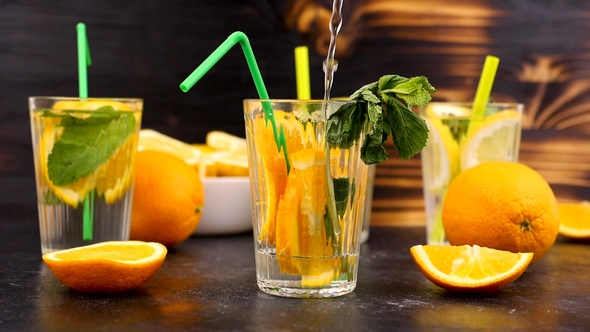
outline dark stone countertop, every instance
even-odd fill
[[[404,330],[587,330],[590,326],[590,281],[590,245],[573,243],[561,238],[544,258],[530,267],[518,280],[495,295],[463,295],[446,292],[429,282],[416,267],[409,253],[411,245],[423,243],[425,229],[405,227],[372,227],[369,242],[362,245],[357,288],[353,293],[333,299],[294,299],[274,297],[258,290],[255,278],[253,241],[251,233],[221,237],[194,237],[170,250],[164,265],[155,275],[137,290],[113,295],[77,293],[60,284],[41,260],[38,225],[30,221],[21,222],[0,218],[0,331],[62,331],[125,330],[144,331],[181,330],[224,331],[379,331]]]

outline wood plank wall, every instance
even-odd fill
[[[322,62],[325,56],[331,5],[329,0],[275,0],[125,1],[73,1],[12,0],[0,2],[0,161],[1,203],[21,201],[34,207],[34,182],[26,97],[33,95],[75,95],[77,91],[75,24],[86,22],[94,64],[89,70],[89,91],[92,96],[144,97],[145,101],[143,125],[188,142],[202,142],[207,131],[217,129],[244,136],[241,99],[257,96],[241,50],[233,49],[187,94],[180,92],[177,85],[233,31],[242,30],[248,35],[270,94],[274,98],[295,98],[294,46],[309,45],[312,89],[312,98],[323,98]],[[524,103],[526,116],[520,155],[522,162],[538,170],[550,183],[560,201],[590,200],[590,53],[590,2],[578,0],[563,1],[541,0],[345,0],[343,22],[337,50],[337,69],[332,96],[344,96],[387,73],[409,76],[426,75],[437,89],[436,100],[472,100],[485,55],[493,54],[502,58],[492,96],[497,101],[518,101]],[[378,167],[372,223],[376,225],[420,225],[424,224],[420,162],[419,156],[406,162],[400,159],[390,145],[391,158]]]

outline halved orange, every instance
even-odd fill
[[[560,222],[559,230],[559,234],[572,239],[582,239],[586,240],[590,239],[590,202],[586,201],[575,203],[559,203],[558,205]]]
[[[435,284],[449,291],[464,292],[479,292],[484,293],[495,292],[511,283],[521,276],[530,263],[533,257],[533,253],[515,253],[477,246],[469,246],[417,245],[410,248],[411,254],[419,268],[426,277]]]
[[[128,291],[137,288],[155,274],[164,262],[167,252],[166,247],[159,243],[138,241],[110,241],[58,251],[42,255],[44,261],[59,280],[68,287],[76,291],[97,293],[102,292],[112,293]]]

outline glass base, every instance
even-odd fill
[[[268,294],[281,297],[300,298],[327,298],[338,297],[352,292],[356,287],[356,282],[344,281],[336,281],[332,282],[331,286],[327,286],[322,288],[303,288],[299,286],[300,282],[294,282],[271,280],[264,280],[258,279],[258,288]]]

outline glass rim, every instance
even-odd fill
[[[260,102],[283,103],[318,103],[331,102],[342,103],[354,101],[355,100],[348,100],[332,99],[326,100],[328,101],[321,99],[264,99],[254,98],[250,98],[248,99],[244,99],[243,102]]]
[[[463,106],[470,106],[474,104],[472,101],[464,102],[442,101],[432,101],[420,106],[423,107],[434,104],[454,105]],[[524,104],[519,102],[490,102],[492,103],[487,103],[486,105],[493,106],[514,107],[512,106],[524,107]]]
[[[87,101],[108,101],[131,102],[144,102],[143,98],[136,97],[88,97],[84,98],[78,97],[54,96],[29,96],[28,99],[31,100],[48,100],[67,101],[65,100],[72,101],[78,101],[82,100]]]

